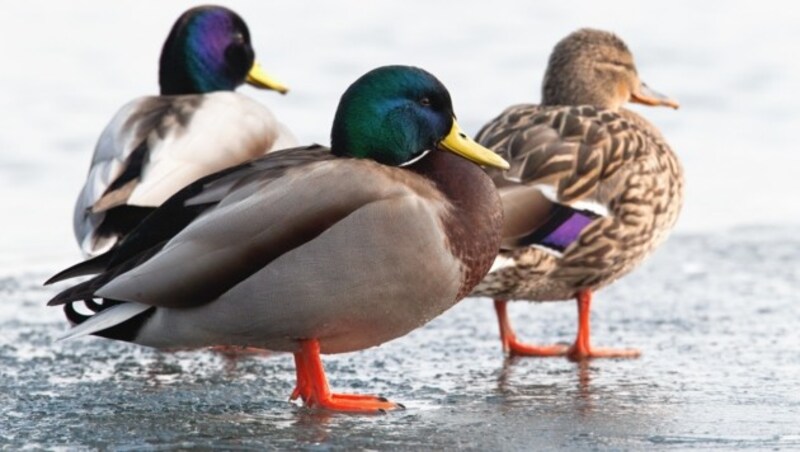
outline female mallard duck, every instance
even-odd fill
[[[87,180],[77,200],[74,216],[74,232],[85,255],[96,255],[108,250],[156,207],[184,186],[204,176],[259,156],[271,150],[297,145],[296,138],[265,108],[248,97],[232,92],[236,87],[246,82],[258,87],[286,92],[287,88],[269,77],[255,61],[248,28],[242,19],[231,10],[217,6],[203,6],[188,10],[176,21],[162,49],[159,77],[161,95],[142,97],[127,104],[117,113],[101,135],[95,150]]]
[[[566,355],[575,360],[593,357],[636,357],[639,351],[591,348],[589,337],[590,294],[632,270],[664,240],[678,217],[683,197],[683,174],[677,158],[657,129],[637,113],[621,108],[626,101],[677,108],[679,104],[649,89],[639,80],[632,56],[625,44],[612,33],[582,28],[559,42],[551,54],[543,85],[542,105],[524,104],[510,107],[480,130],[477,140],[510,161],[511,171],[491,174],[503,201],[505,220],[502,249],[490,273],[473,293],[494,298],[504,352],[516,355],[539,356]],[[507,318],[506,305],[508,299],[540,301],[559,300],[577,297],[580,329],[572,347],[553,346],[537,347],[518,342]]]
[[[283,150],[198,180],[165,202],[113,250],[52,277],[51,282],[80,274],[99,273],[91,279],[59,293],[49,304],[64,304],[69,319],[77,324],[68,337],[90,334],[161,348],[237,345],[294,352],[298,384],[291,398],[301,397],[307,406],[349,411],[389,410],[401,406],[377,397],[331,394],[318,354],[347,352],[372,347],[405,334],[442,313],[471,291],[489,269],[499,246],[503,210],[492,181],[476,163],[508,168],[506,161],[466,137],[456,123],[448,90],[434,77],[421,69],[390,65],[367,73],[350,86],[341,99],[333,124],[331,149],[315,146]],[[102,304],[90,302],[95,315],[85,317],[71,308],[74,301],[101,298]]]

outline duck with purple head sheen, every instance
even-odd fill
[[[371,71],[354,82],[342,96],[332,127],[331,150],[317,145],[278,151],[245,164],[210,175],[184,188],[146,218],[129,236],[110,252],[60,273],[47,282],[90,272],[95,277],[61,292],[48,304],[63,305],[68,318],[75,326],[67,337],[90,334],[161,348],[190,348],[219,345],[246,346],[294,353],[298,383],[291,399],[301,398],[308,407],[359,412],[390,410],[402,406],[374,396],[330,393],[319,353],[343,353],[372,347],[403,335],[436,317],[469,293],[489,269],[499,248],[503,209],[492,181],[478,165],[509,168],[504,160],[464,135],[458,127],[448,91],[434,76],[419,68],[391,65]],[[94,315],[79,314],[71,305],[82,300],[92,300]]]
[[[233,91],[244,83],[286,94],[287,87],[271,78],[255,60],[249,30],[242,18],[226,7],[204,6],[189,9],[176,21],[163,46],[159,73],[160,95],[143,97],[133,100],[118,111],[101,135],[95,149],[87,179],[75,205],[74,232],[82,250],[87,257],[99,254],[109,249],[132,230],[143,218],[181,188],[204,176],[262,155],[269,151],[297,145],[297,141],[289,130],[275,118],[269,110],[248,97]]]
[[[683,175],[679,161],[658,130],[643,117],[622,107],[628,102],[678,108],[678,103],[648,88],[639,78],[632,56],[624,42],[612,33],[583,28],[562,39],[552,52],[544,79],[541,105],[527,104],[512,106],[482,128],[476,139],[508,160],[512,168],[507,172],[493,171],[491,175],[501,195],[505,217],[502,248],[494,266],[472,295],[494,297],[503,348],[507,354],[522,356],[567,356],[574,360],[601,357],[638,357],[639,350],[596,348],[590,344],[589,314],[592,293],[636,268],[665,238],[677,220],[683,197]],[[547,301],[575,298],[578,302],[579,329],[573,346],[536,346],[518,341],[505,311],[509,300]]]

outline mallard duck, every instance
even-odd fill
[[[473,293],[494,298],[504,352],[514,355],[541,356],[566,355],[574,360],[599,357],[637,357],[640,351],[629,349],[617,350],[591,347],[589,318],[592,293],[636,268],[666,237],[678,217],[683,197],[683,174],[678,159],[659,131],[643,117],[622,107],[627,102],[678,108],[677,103],[647,87],[639,78],[633,57],[624,42],[612,33],[582,28],[557,43],[550,57],[543,84],[541,105],[525,104],[510,107],[482,128],[476,139],[508,160],[512,168],[507,172],[493,171],[492,176],[503,202],[505,220],[502,249],[491,271]],[[518,341],[506,313],[507,300],[551,301],[578,298],[579,330],[573,346],[534,346]]]
[[[109,249],[155,208],[184,186],[206,175],[259,156],[271,150],[298,145],[296,139],[267,109],[255,101],[232,91],[245,82],[257,87],[285,93],[288,88],[268,75],[255,60],[247,25],[235,12],[221,6],[202,6],[188,10],[176,21],[162,49],[159,74],[160,95],[141,97],[122,107],[101,134],[94,153],[86,182],[78,198],[74,213],[74,232],[84,255],[97,255]]]
[[[436,317],[470,292],[489,269],[499,248],[503,209],[492,181],[476,163],[508,169],[507,162],[467,137],[457,125],[448,91],[434,76],[421,69],[404,66],[387,66],[371,71],[354,82],[343,95],[334,118],[330,150],[317,145],[279,151],[204,178],[183,189],[153,212],[115,249],[58,274],[47,283],[81,274],[96,273],[92,279],[65,290],[52,299],[49,305],[64,305],[68,317],[75,325],[68,337],[90,334],[166,349],[224,345],[247,346],[294,353],[298,384],[291,398],[301,398],[307,406],[346,411],[392,410],[401,406],[374,396],[331,394],[320,359],[320,353],[342,353],[368,348],[403,335]],[[95,315],[82,315],[72,308],[73,301],[89,300]]]

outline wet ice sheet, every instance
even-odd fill
[[[246,358],[233,362],[210,352],[160,353],[140,347],[98,339],[54,343],[65,327],[59,311],[41,306],[54,290],[38,287],[45,273],[12,274],[0,280],[0,425],[0,444],[14,449],[24,445],[130,449],[174,447],[260,448],[264,447],[351,448],[455,448],[554,449],[559,448],[638,449],[655,446],[662,448],[800,448],[800,348],[796,328],[800,321],[795,294],[800,286],[800,243],[791,229],[753,228],[717,235],[684,235],[676,237],[640,271],[598,295],[593,318],[595,344],[641,347],[643,358],[631,361],[595,361],[581,366],[562,359],[520,359],[507,361],[502,358],[490,301],[469,299],[408,337],[362,352],[324,358],[333,387],[342,391],[379,393],[407,405],[408,410],[383,416],[357,416],[312,412],[286,403],[294,383],[293,362],[288,355]],[[574,333],[576,313],[573,303],[532,304],[513,304],[511,312],[522,338],[541,341],[569,341]]]

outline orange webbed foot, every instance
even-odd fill
[[[633,359],[641,357],[641,350],[630,348],[621,348],[591,347],[587,348],[574,346],[573,344],[566,353],[567,358],[572,361],[580,361],[597,358],[624,359]]]
[[[319,400],[313,399],[305,404],[311,408],[315,408],[355,413],[385,413],[389,411],[406,409],[404,405],[392,402],[385,398],[371,395],[349,394],[341,394],[331,393],[328,398]]]
[[[301,399],[308,408],[354,413],[381,413],[406,408],[401,404],[392,402],[385,398],[373,395],[345,394],[331,393],[320,357],[320,348],[318,340],[302,340],[301,345],[301,350],[295,353],[295,361],[297,372],[297,384],[289,400]]]
[[[504,349],[509,356],[514,357],[553,357],[564,356],[568,353],[569,347],[565,345],[556,345],[538,346],[521,342],[520,342],[515,338],[511,338],[506,345],[504,343]]]
[[[579,330],[575,342],[569,349],[566,354],[568,358],[573,361],[581,361],[596,358],[609,358],[628,359],[637,358],[641,356],[640,350],[628,348],[622,349],[596,347],[592,347],[590,340],[590,310],[592,297],[590,290],[579,291],[577,295],[579,319]]]
[[[495,300],[495,307],[499,324],[501,341],[504,353],[512,357],[516,356],[531,357],[547,357],[564,356],[567,352],[569,348],[565,345],[558,345],[538,346],[524,343],[518,340],[509,320],[506,307],[508,301],[504,300]]]

